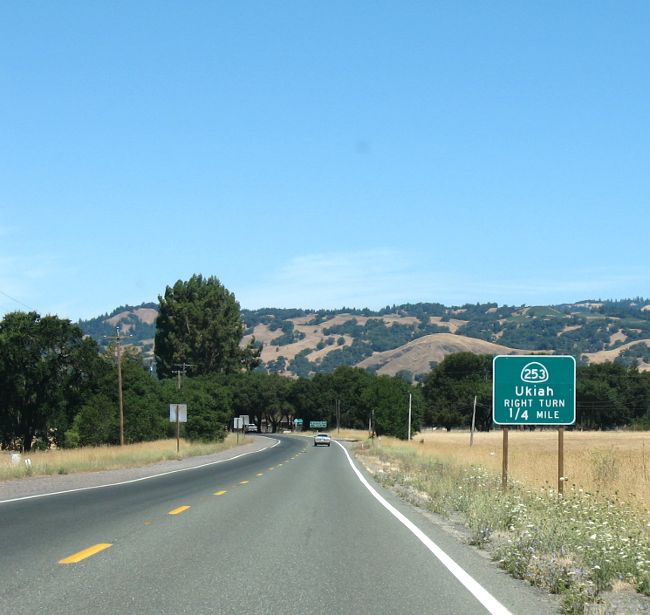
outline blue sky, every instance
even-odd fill
[[[492,301],[508,305],[560,303],[585,299],[650,296],[650,36],[650,5],[646,2],[441,2],[331,1],[326,2],[14,1],[0,3],[0,314],[28,307],[74,320],[106,313],[119,305],[155,301],[168,285],[197,273],[217,276],[245,307],[379,307],[395,303],[429,301],[456,304]]]

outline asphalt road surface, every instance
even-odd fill
[[[0,504],[0,611],[14,615],[26,613],[287,614],[395,614],[557,613],[556,603],[534,589],[505,575],[476,550],[463,544],[418,512],[371,482],[376,496],[363,484],[364,472],[355,472],[343,447],[334,442],[330,447],[314,447],[309,438],[277,436],[278,446],[231,461],[139,482]]]

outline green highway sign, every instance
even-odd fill
[[[309,423],[309,427],[315,429],[323,429],[327,427],[327,421],[310,421]]]
[[[302,425],[303,423],[303,419],[299,418],[295,418],[293,422],[297,425]]]
[[[576,376],[576,362],[573,356],[525,355],[499,355],[493,359],[493,422],[502,425],[572,425],[576,419]]]

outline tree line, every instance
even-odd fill
[[[586,366],[578,365],[576,373],[576,422],[574,428],[591,430],[621,428],[650,429],[650,372],[639,372],[637,367],[608,362]],[[447,429],[470,427],[475,399],[476,396],[476,424],[478,429],[487,430],[492,429],[492,356],[463,352],[450,355],[427,374],[422,385],[424,404],[423,424],[443,427]]]
[[[118,355],[122,379],[125,442],[134,442],[171,437],[174,427],[169,421],[169,404],[185,403],[189,406],[184,436],[194,440],[222,440],[234,416],[247,415],[258,427],[276,431],[296,418],[302,418],[306,427],[311,420],[325,420],[332,427],[364,429],[371,425],[376,434],[407,438],[409,396],[412,410],[412,431],[433,425],[449,429],[470,426],[475,396],[477,429],[491,430],[492,357],[463,353],[452,354],[430,371],[419,386],[413,386],[403,378],[374,374],[359,368],[339,366],[328,373],[291,379],[267,372],[260,365],[260,347],[253,341],[241,347],[244,328],[237,299],[214,278],[196,275],[186,282],[179,281],[160,295],[155,338],[156,371],[144,367],[141,357],[131,349],[120,354],[114,344],[104,348],[68,320],[31,312],[11,312],[0,321],[0,445],[4,450],[115,444],[119,442],[118,390]],[[650,375],[618,363],[578,367],[577,394],[577,428],[593,429],[621,427],[650,427]]]

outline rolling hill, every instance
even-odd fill
[[[434,302],[388,306],[382,310],[318,310],[283,309],[241,310],[246,332],[242,344],[253,339],[262,346],[261,359],[266,370],[290,376],[302,376],[331,371],[341,365],[354,365],[382,374],[399,374],[416,380],[451,353],[465,351],[486,354],[521,354],[537,352],[574,355],[584,363],[618,361],[650,371],[650,300],[638,298],[633,300],[609,301],[592,300],[553,306],[501,306],[491,303],[448,307]],[[138,306],[121,306],[109,314],[78,323],[84,332],[105,346],[118,325],[134,346],[140,348],[146,361],[152,362],[157,304],[149,303]]]

